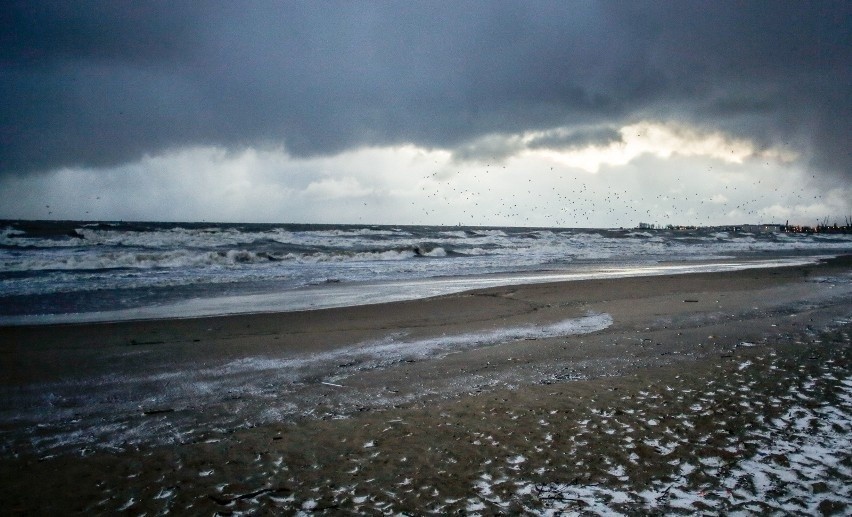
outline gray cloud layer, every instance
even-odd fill
[[[483,135],[565,127],[577,131],[553,146],[571,145],[572,139],[613,137],[600,128],[645,117],[679,120],[748,137],[765,144],[782,142],[806,153],[814,166],[845,178],[852,176],[852,58],[852,6],[851,2],[686,2],[399,2],[107,2],[7,2],[0,14],[0,173],[19,173],[72,165],[107,166],[185,145],[282,146],[295,155],[328,154],[358,145],[408,143],[459,149]]]

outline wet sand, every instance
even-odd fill
[[[587,281],[496,288],[409,302],[293,313],[119,323],[0,328],[3,359],[0,379],[2,507],[6,513],[298,513],[379,513],[658,512],[849,513],[852,496],[852,261],[845,257],[820,265],[723,273]]]

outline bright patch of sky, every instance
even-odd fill
[[[703,133],[687,127],[647,122],[643,122],[621,127],[618,132],[622,139],[603,145],[592,145],[581,148],[564,151],[544,150],[528,151],[534,153],[542,153],[546,156],[565,165],[582,169],[591,172],[597,172],[603,166],[610,165],[615,166],[628,164],[640,156],[649,155],[661,158],[668,158],[675,155],[713,158],[726,163],[742,164],[746,160],[752,158],[764,158],[784,162],[791,162],[798,157],[794,152],[777,149],[759,150],[748,140],[731,138],[719,132],[711,132]],[[533,133],[526,136],[525,140],[531,140],[546,133]]]
[[[277,149],[230,152],[214,147],[197,147],[144,158],[136,163],[105,169],[65,168],[37,175],[0,177],[1,217],[99,220],[103,219],[243,222],[466,225],[495,226],[632,227],[643,221],[656,224],[714,225],[768,222],[814,224],[828,217],[832,223],[851,213],[852,188],[844,185],[821,186],[793,152],[779,148],[761,148],[749,141],[714,132],[652,122],[640,122],[617,129],[618,138],[564,147],[537,147],[532,144],[541,138],[559,136],[558,131],[493,136],[473,142],[467,155],[445,149],[427,149],[411,145],[362,148],[330,156],[299,159]]]

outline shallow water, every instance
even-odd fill
[[[194,316],[341,306],[433,296],[478,287],[547,281],[734,269],[755,266],[781,265],[852,252],[852,236],[749,233],[708,229],[685,231],[660,230],[639,232],[625,229],[483,228],[181,223],[35,222],[0,222],[0,324],[41,323]]]

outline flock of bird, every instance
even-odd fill
[[[658,225],[687,225],[706,226],[747,223],[774,222],[779,207],[786,209],[817,204],[820,198],[803,185],[784,187],[780,180],[769,187],[762,177],[750,177],[741,172],[734,181],[720,181],[716,188],[697,182],[687,171],[673,177],[653,194],[648,194],[652,187],[635,176],[609,176],[609,180],[576,169],[552,167],[548,170],[525,171],[487,164],[478,168],[450,171],[435,162],[438,170],[418,178],[419,193],[411,203],[413,222],[424,224],[457,224],[466,226],[633,227],[642,221]],[[44,205],[49,219],[53,213],[51,205]],[[364,200],[363,207],[368,210],[370,203]],[[774,214],[766,208],[776,206]]]
[[[581,227],[600,226],[602,221],[615,222],[607,226],[633,227],[640,222],[649,222],[659,225],[704,225],[731,224],[734,217],[737,223],[756,222],[773,222],[773,215],[765,210],[774,205],[788,207],[815,202],[819,197],[807,194],[804,186],[794,190],[786,190],[777,185],[767,188],[762,179],[749,179],[743,172],[734,183],[722,184],[711,194],[708,186],[692,183],[693,190],[689,191],[689,176],[686,172],[679,176],[663,191],[650,195],[644,194],[641,185],[609,184],[582,171],[549,169],[542,174],[518,173],[513,177],[505,169],[487,165],[477,170],[458,171],[448,174],[443,170],[420,177],[419,187],[422,197],[412,203],[427,221],[444,220],[448,216],[457,218],[460,225]]]

